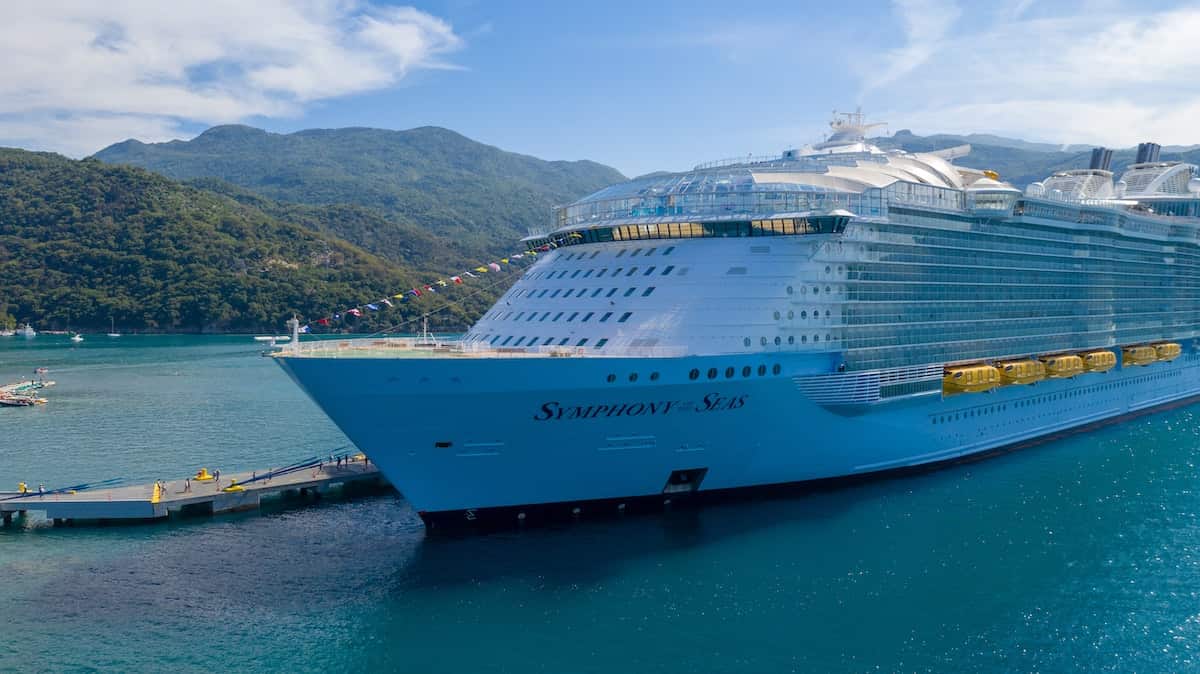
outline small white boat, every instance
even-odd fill
[[[121,337],[121,333],[117,333],[115,330],[115,319],[110,317],[110,332],[106,334],[108,337],[113,338]]]
[[[36,337],[37,333],[32,327],[31,325],[27,324],[18,329],[17,334],[23,337],[30,338]]]
[[[0,329],[0,337],[10,337],[15,335],[17,333],[13,330],[7,329]]]
[[[84,341],[84,339],[82,335],[78,333],[72,333],[70,340],[71,341],[76,343]]]

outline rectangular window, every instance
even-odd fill
[[[567,320],[570,322],[574,320],[579,314],[579,312],[573,312]]]
[[[539,322],[543,322],[550,316],[550,312],[545,312],[542,316]]]
[[[630,317],[632,312],[626,312],[622,314],[623,315],[619,318],[618,322],[622,323],[627,321]]]
[[[596,288],[593,292],[591,296],[593,298],[598,296],[603,290],[603,288]]]
[[[643,292],[641,296],[646,297],[650,295],[654,292],[655,288],[656,287],[647,287]]]
[[[601,322],[605,322],[611,317],[613,312],[605,312],[599,320]]]
[[[602,338],[595,344],[594,348],[598,349],[603,348],[606,344],[608,340],[607,338]]]
[[[619,276],[620,274],[623,270],[623,268],[618,267],[614,272],[612,276],[615,277]]]
[[[511,345],[515,347],[517,346],[521,346],[520,345],[524,339],[524,337],[519,337],[516,342],[515,342]]]
[[[622,249],[618,251],[617,255],[614,257],[619,258],[625,254],[626,250],[627,249],[622,248]]]
[[[554,317],[553,321],[556,322],[562,317],[565,312],[560,312]]]
[[[676,248],[673,246],[666,248],[663,253],[664,257],[666,255],[670,255],[672,251]]]
[[[492,338],[489,343],[494,345],[500,338],[502,336],[498,334],[493,337]]]
[[[599,251],[594,251],[588,259],[594,259],[599,253]]]
[[[593,269],[589,269],[584,275],[583,278],[587,278],[591,276],[594,271]]]
[[[569,337],[564,337],[559,341],[558,346],[566,345],[569,339]]]
[[[633,276],[639,268],[635,266],[630,268],[626,275],[627,277],[629,276]]]
[[[551,295],[552,298],[556,297],[561,293],[561,289],[555,289],[553,293]]]
[[[500,346],[504,346],[506,345],[512,340],[513,336],[509,335],[511,336],[506,337]]]
[[[647,268],[643,275],[648,276],[652,274],[656,268],[656,267],[652,266],[648,268]]]
[[[656,248],[651,247],[653,248],[648,249],[646,253],[646,257],[651,255],[655,252]]]
[[[538,297],[544,297],[549,290],[550,289],[542,289],[539,294]]]
[[[606,274],[607,270],[607,268],[601,268],[597,275],[598,277],[602,277]]]
[[[640,248],[635,248],[631,254],[631,258],[639,255],[642,249]]]
[[[666,267],[661,274],[663,276],[669,275],[673,270],[675,266],[671,265]]]
[[[574,278],[578,276],[582,271],[583,270],[575,270],[577,271],[573,272],[571,278]]]
[[[624,294],[625,298],[630,296],[636,291],[636,287],[631,287],[627,289],[627,290]]]
[[[536,346],[537,341],[538,337],[531,337],[527,343],[527,347],[532,347]]]
[[[515,321],[519,321],[524,312],[520,312],[516,314],[516,316],[512,319]]]
[[[546,338],[542,345],[544,346],[549,345],[553,342],[554,337],[549,337],[547,338]]]
[[[618,288],[613,287],[615,288],[610,289],[608,293],[607,292],[606,297],[611,297],[617,292]]]
[[[533,321],[536,317],[537,316],[537,312],[531,312],[526,320],[528,322],[529,322]]]
[[[576,347],[580,347],[584,346],[587,342],[589,338],[582,338],[577,342]]]
[[[594,312],[588,312],[583,318],[580,322],[587,322],[594,314]]]

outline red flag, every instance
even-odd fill
[[[327,318],[323,318],[316,321],[314,322],[319,325],[326,326],[330,325],[331,321]]]
[[[359,309],[355,308],[347,311],[346,313],[354,316],[359,317],[363,314],[362,313]]]

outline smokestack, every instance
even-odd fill
[[[1093,149],[1089,166],[1089,169],[1098,169],[1107,171],[1111,168],[1112,150],[1103,147],[1099,147]]]
[[[1159,154],[1162,147],[1156,143],[1148,142],[1138,144],[1135,163],[1151,163],[1159,161]]]

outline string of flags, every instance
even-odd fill
[[[416,286],[373,301],[339,311],[310,322],[300,327],[299,332],[305,335],[313,332],[314,326],[328,327],[345,320],[347,316],[358,318],[369,312],[379,312],[406,302],[414,302],[439,293],[439,289],[462,285],[471,279],[478,279],[484,274],[501,272],[519,262],[526,262],[544,253],[564,245],[568,240],[582,238],[579,233],[573,232],[562,237],[551,240],[542,245],[486,263],[452,276]]]

